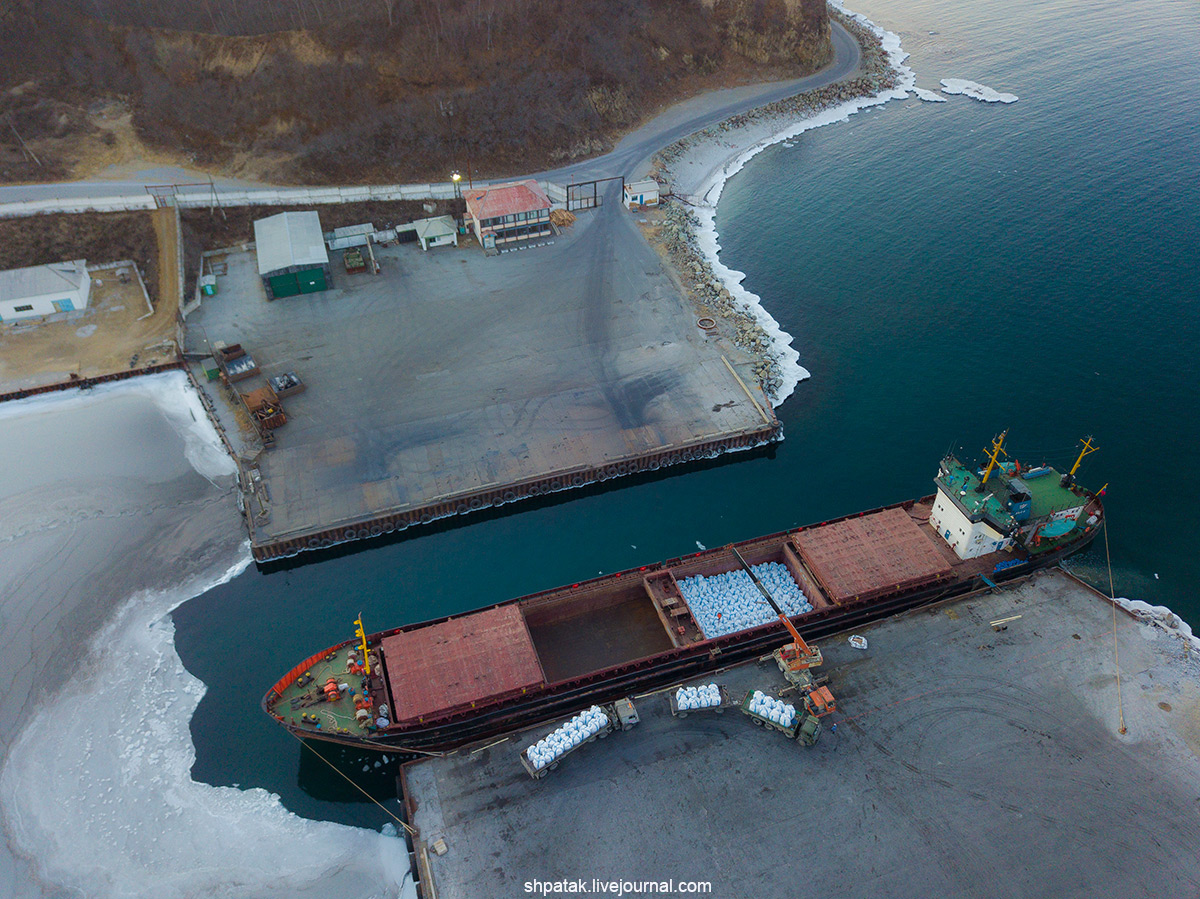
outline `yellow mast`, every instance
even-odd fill
[[[356,630],[356,636],[361,639],[361,643],[363,659],[366,674],[370,676],[370,667],[369,658],[367,652],[367,642],[365,632],[362,624],[361,615],[355,620]]]
[[[1082,440],[1083,446],[1077,459],[1070,471],[1068,477],[1073,478],[1077,471],[1084,457],[1092,452],[1096,451],[1098,448],[1091,445],[1090,441],[1094,438],[1090,435]]]
[[[999,454],[1003,452],[1003,442],[1007,434],[1007,428],[994,439],[990,454],[989,463],[980,481],[978,489],[981,493],[986,484],[996,464]]]

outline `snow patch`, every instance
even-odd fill
[[[169,371],[96,385],[92,388],[50,392],[0,404],[0,420],[51,411],[58,412],[91,403],[95,397],[118,394],[129,396],[143,396],[153,401],[176,432],[183,438],[186,458],[197,472],[207,478],[233,475],[237,470],[206,412],[198,394],[182,371]]]
[[[957,95],[965,95],[982,102],[1011,104],[1017,102],[1018,96],[1014,94],[999,92],[991,88],[972,81],[961,79],[941,79],[942,93]]]
[[[1190,625],[1165,606],[1155,606],[1141,600],[1135,600],[1122,597],[1113,600],[1120,606],[1142,622],[1175,638],[1191,643],[1193,650],[1200,652],[1200,638],[1195,635]]]
[[[912,90],[916,97],[921,100],[926,102],[941,103],[947,102],[946,98],[937,92],[918,87],[914,87]]]
[[[897,99],[904,99],[915,86],[915,74],[904,62],[909,55],[902,49],[899,36],[877,26],[864,16],[847,10],[839,0],[831,4],[842,13],[858,22],[878,36],[889,63],[898,75],[896,87],[871,96],[856,98],[822,111],[812,117],[787,124],[780,130],[743,151],[710,176],[696,191],[699,201],[693,209],[699,221],[696,234],[697,244],[708,260],[713,271],[736,301],[749,312],[772,341],[771,350],[779,359],[782,382],[773,401],[773,406],[778,407],[791,395],[799,382],[810,377],[810,372],[799,364],[799,352],[792,347],[793,339],[763,307],[760,297],[741,286],[746,274],[729,268],[719,260],[719,235],[715,227],[715,213],[724,185],[752,159],[771,145],[790,140],[811,129],[848,120],[853,113]]]
[[[195,753],[188,724],[206,688],[185,669],[176,651],[170,611],[189,598],[237,576],[252,561],[246,544],[237,560],[215,580],[191,582],[167,593],[134,595],[96,637],[74,680],[33,715],[16,741],[0,775],[0,800],[18,847],[35,859],[44,880],[89,897],[154,896],[158,899],[193,897],[392,897],[401,894],[409,869],[405,842],[373,831],[299,818],[285,809],[277,796],[260,788],[247,790],[198,784],[189,776]]]

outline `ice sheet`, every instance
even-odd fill
[[[982,102],[1011,104],[1016,102],[1019,98],[1014,94],[999,92],[991,88],[972,81],[961,79],[941,79],[942,92],[955,95],[965,95]]]
[[[921,100],[927,102],[942,103],[947,102],[946,98],[940,95],[939,93],[922,88],[914,87],[912,92]]]
[[[170,611],[188,599],[239,574],[250,562],[249,546],[222,537],[226,550],[176,578],[179,582],[162,591],[140,591],[122,602],[78,652],[62,653],[59,629],[42,637],[39,648],[58,655],[69,676],[61,687],[25,704],[17,720],[22,724],[0,769],[0,807],[10,842],[30,859],[49,896],[128,897],[387,897],[412,893],[405,841],[368,830],[302,819],[287,811],[276,796],[260,789],[218,788],[192,781],[190,771],[195,755],[189,723],[205,686],[185,670],[176,652]],[[181,372],[105,385],[87,393],[56,393],[2,406],[0,421],[82,407],[101,395],[142,394],[162,409],[180,443],[197,470],[210,476],[234,470]],[[82,547],[39,564],[71,570]],[[187,500],[201,504],[221,498],[227,487]],[[99,430],[93,436],[111,453],[120,448]],[[57,529],[80,540],[68,515]],[[154,529],[169,513],[163,510],[152,522],[129,526]],[[90,482],[80,482],[73,497],[89,496]],[[125,434],[117,424],[118,436],[135,447],[138,434]],[[9,625],[21,627],[29,615]]]
[[[1183,641],[1190,643],[1193,651],[1200,652],[1200,638],[1195,635],[1190,625],[1165,606],[1155,606],[1141,600],[1133,600],[1120,596],[1114,602],[1147,624]]]
[[[186,457],[196,471],[208,479],[236,473],[236,466],[224,448],[198,396],[182,372],[170,371],[98,385],[87,390],[79,389],[51,392],[0,404],[0,421],[13,417],[62,412],[90,403],[97,397],[116,395],[146,397],[152,400],[183,439]]]

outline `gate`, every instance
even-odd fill
[[[570,210],[597,208],[604,202],[599,185],[612,181],[620,181],[623,189],[624,181],[624,176],[615,176],[567,185],[566,191],[566,210]]]

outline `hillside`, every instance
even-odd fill
[[[224,173],[298,183],[443,180],[453,168],[481,177],[538,169],[599,152],[661,105],[699,91],[736,83],[793,76],[818,69],[832,54],[825,0],[374,0],[364,4],[327,0],[16,0],[0,7],[0,85],[0,181],[78,177],[129,157],[195,165]]]

